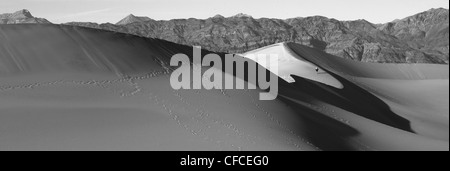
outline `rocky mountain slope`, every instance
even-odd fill
[[[41,23],[45,24],[46,23],[51,23],[47,20],[42,18],[37,18],[32,15],[29,11],[24,9],[13,13],[0,14],[0,24],[11,24],[30,23]]]
[[[441,8],[437,9],[432,9],[428,11],[403,19],[384,24],[377,28],[388,34],[392,35],[405,42],[410,46],[416,49],[419,49],[425,52],[439,56],[446,56],[445,60],[448,61],[449,51],[449,11],[446,9]]]
[[[281,42],[294,42],[320,49],[328,53],[349,59],[366,62],[393,63],[448,63],[449,50],[448,45],[448,9],[433,9],[401,20],[385,24],[376,25],[364,20],[348,21],[340,21],[320,16],[301,18],[293,18],[284,20],[264,18],[256,19],[248,15],[240,14],[228,18],[218,15],[204,20],[198,19],[178,19],[166,21],[159,21],[134,17],[130,15],[116,25],[112,24],[80,23],[66,23],[68,24],[128,33],[141,36],[162,39],[186,45],[197,45],[209,50],[222,52],[241,53],[256,49],[264,46]]]

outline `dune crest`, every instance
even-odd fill
[[[269,55],[274,54],[279,57],[278,64],[278,76],[282,78],[288,82],[296,82],[290,75],[294,75],[298,76],[323,83],[337,88],[343,88],[343,85],[337,80],[325,71],[320,69],[317,73],[316,68],[321,66],[312,64],[301,57],[292,51],[287,45],[287,43],[280,43],[276,44],[242,54],[244,57],[248,57],[251,55],[256,55],[260,54]]]

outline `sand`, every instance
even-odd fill
[[[156,39],[149,39],[106,31],[68,26],[52,25],[0,25],[0,150],[223,150],[227,151],[250,150],[312,151],[319,150],[449,150],[448,139],[448,65],[418,65],[370,64],[347,61],[301,45],[284,43],[253,51],[248,53],[274,53],[280,55],[280,95],[276,101],[258,101],[260,90],[172,90],[169,80],[172,69],[168,65],[171,55],[179,53],[192,54],[192,48]],[[315,73],[314,67],[321,67],[321,74]]]

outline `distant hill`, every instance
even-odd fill
[[[47,24],[52,23],[47,20],[42,18],[37,18],[32,15],[28,10],[24,9],[13,13],[0,14],[0,24],[12,24],[31,23],[38,23]]]
[[[117,23],[115,24],[120,25],[124,25],[140,22],[152,21],[150,20],[153,20],[147,17],[139,17],[135,16],[132,14],[129,15]]]

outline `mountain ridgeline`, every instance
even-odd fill
[[[264,18],[256,19],[249,15],[241,14],[230,17],[224,17],[219,15],[206,19],[177,19],[165,21],[159,21],[146,17],[141,17],[130,15],[115,24],[108,23],[102,24],[83,22],[72,22],[64,24],[107,30],[131,34],[144,37],[161,39],[185,45],[198,46],[211,51],[233,53],[242,53],[273,44],[283,42],[293,42],[316,48],[340,57],[357,61],[383,63],[449,63],[449,13],[448,9],[439,8],[430,10],[402,19],[383,24],[374,24],[364,20],[344,21],[318,16],[293,18],[284,20]]]

